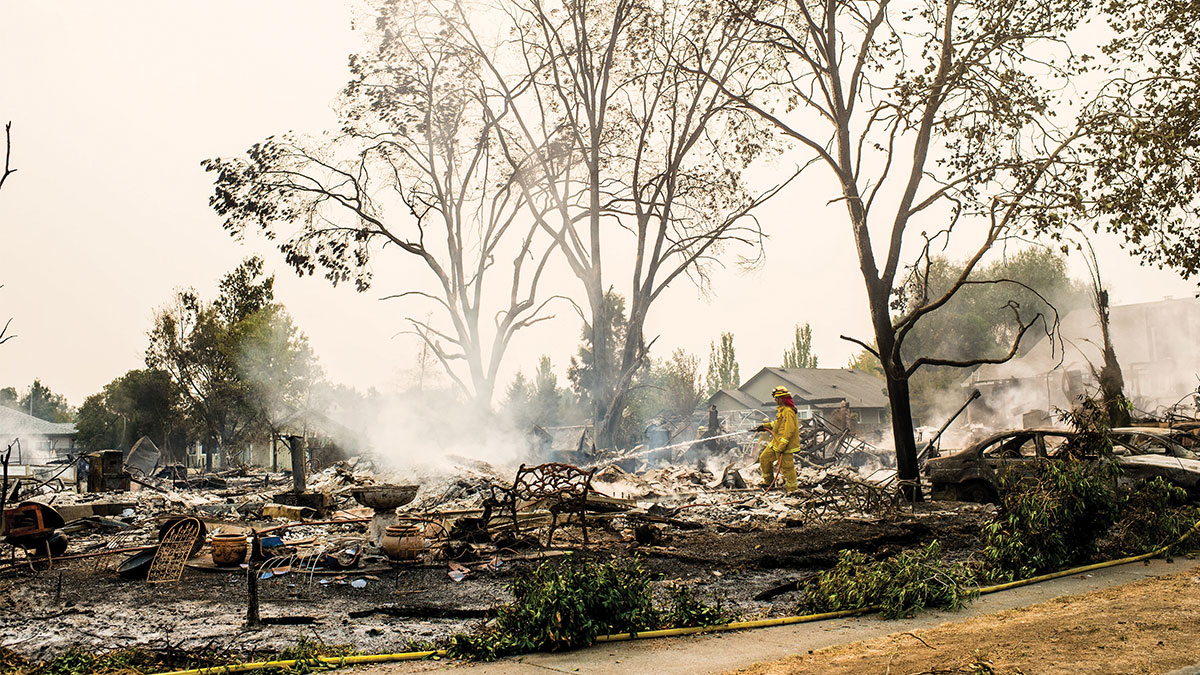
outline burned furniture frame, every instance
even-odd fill
[[[523,464],[519,467],[512,486],[491,485],[490,496],[485,502],[485,509],[494,509],[512,518],[513,533],[518,537],[521,533],[517,511],[531,505],[544,503],[552,518],[545,545],[550,548],[560,514],[577,515],[582,532],[584,546],[588,543],[586,516],[588,493],[592,490],[591,483],[595,469],[585,470],[569,464],[557,463],[547,463],[529,467]]]

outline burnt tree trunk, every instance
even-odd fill
[[[885,373],[898,476],[902,493],[909,502],[920,502],[923,498],[919,478],[919,470],[910,396],[909,377],[897,354],[894,358],[895,333],[887,316],[885,302],[882,322],[876,321],[876,336],[882,367]]]
[[[1131,425],[1131,418],[1123,392],[1123,374],[1115,353],[1110,334],[1110,317],[1108,293],[1104,290],[1098,290],[1096,294],[1097,305],[1103,344],[1103,365],[1097,374],[1097,378],[1103,403],[1112,427],[1124,427]]]

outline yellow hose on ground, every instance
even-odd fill
[[[315,657],[304,659],[295,659],[244,663],[185,670],[171,671],[157,675],[215,675],[239,673],[268,668],[288,668],[301,664],[314,665],[318,664],[337,667],[364,664],[424,659],[435,656],[440,657],[446,655],[446,649],[429,651],[368,655],[354,655],[338,657]]]
[[[319,664],[337,667],[361,664],[414,660],[446,656],[448,651],[444,650],[335,657],[321,657],[224,665],[197,669],[170,671],[156,675],[220,675],[245,672],[266,668],[288,668],[300,664]],[[858,609],[748,621],[742,621],[710,626],[676,628],[597,636],[596,643],[602,643],[687,635],[701,633],[752,629],[828,620],[877,611],[878,607],[870,606]],[[1176,540],[1148,553],[1069,569],[1012,582],[979,588],[979,594],[987,594],[1113,566],[1146,560],[1165,553],[1200,529],[1199,520],[1191,528]]]

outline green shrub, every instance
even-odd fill
[[[995,518],[983,528],[983,541],[981,578],[986,581],[1007,581],[1059,570],[1095,557],[1099,537],[1116,521],[1119,510],[1115,487],[1115,465],[1110,462],[1092,462],[1067,459],[1056,461],[1037,462],[1031,475],[1020,475],[1011,471],[1002,475],[1002,498]]]
[[[486,660],[509,654],[570,649],[593,644],[598,635],[636,631],[659,625],[661,617],[653,607],[649,576],[637,560],[601,563],[569,557],[565,561],[544,563],[532,571],[518,574],[511,587],[514,601],[500,607],[493,626],[480,632],[453,636],[449,650],[451,655]]]
[[[875,560],[858,551],[843,550],[835,566],[821,573],[807,586],[799,609],[800,613],[818,613],[878,606],[884,618],[908,617],[926,608],[960,609],[976,594],[969,582],[971,577],[964,566],[944,560],[940,543],[935,540],[923,549],[907,550],[884,560]]]

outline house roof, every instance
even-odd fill
[[[888,408],[885,382],[880,378],[867,372],[849,369],[797,368],[786,368],[768,367],[756,374],[749,382],[767,373],[771,374],[787,383],[792,391],[793,397],[800,401],[819,403],[835,400],[846,400],[851,408]]]
[[[708,402],[712,403],[715,398],[723,394],[727,396],[745,409],[756,409],[764,407],[764,403],[758,400],[754,397],[737,389],[729,388],[724,388],[719,390],[709,397]]]
[[[13,438],[23,436],[69,436],[77,433],[74,423],[54,423],[34,417],[17,410],[0,405],[0,439],[6,443]]]

